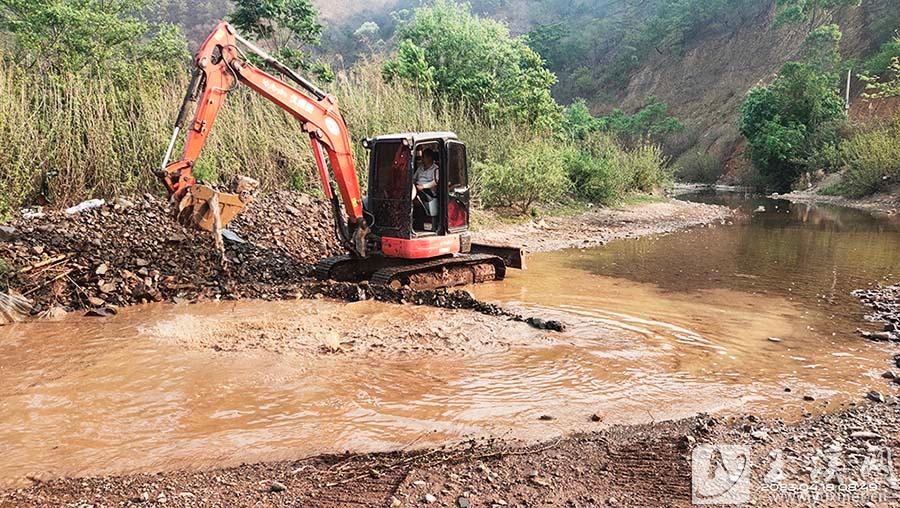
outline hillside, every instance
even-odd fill
[[[618,107],[629,113],[639,110],[651,96],[669,105],[669,112],[685,123],[685,130],[665,141],[671,156],[700,152],[725,162],[733,170],[747,163],[740,155],[743,142],[737,128],[738,109],[750,88],[770,82],[784,63],[799,58],[801,46],[811,27],[805,23],[776,27],[776,1],[748,0],[708,3],[710,12],[690,17],[690,25],[673,27],[665,22],[667,3],[650,0],[634,6],[617,2],[482,0],[473,2],[473,11],[507,22],[513,34],[530,34],[533,42],[559,80],[553,94],[563,105],[578,97],[586,99],[593,114],[605,114]],[[863,60],[891,36],[900,8],[898,0],[863,0],[859,8],[846,8],[833,15],[843,34],[841,49],[843,59]],[[406,9],[417,3],[405,0],[384,0],[377,6],[319,1],[320,6],[329,19],[327,44],[347,62],[355,59],[352,31],[368,19],[376,22],[390,49],[393,21],[389,21],[391,12]],[[892,101],[869,103],[857,99],[864,86],[855,78],[852,84],[852,115],[865,118],[889,116],[895,110]],[[654,30],[667,32],[653,35]]]
[[[729,166],[739,166],[747,163],[738,155],[742,146],[742,139],[737,129],[737,113],[746,93],[753,86],[770,82],[783,64],[798,57],[801,44],[806,35],[806,26],[773,29],[774,6],[770,4],[736,16],[715,30],[706,30],[681,52],[673,51],[654,55],[633,75],[624,91],[615,95],[614,101],[595,101],[591,104],[597,113],[617,106],[628,110],[640,107],[647,96],[655,96],[670,105],[670,111],[685,123],[686,129],[677,142],[678,151],[702,151],[729,162]],[[841,49],[842,57],[861,59],[870,54],[882,41],[879,34],[873,32],[874,23],[887,13],[897,1],[867,0],[858,9],[847,9],[839,13],[835,19],[844,34]],[[863,88],[860,82],[854,79],[851,87],[853,114],[867,112],[881,116],[890,115],[893,109],[867,102],[858,97]]]

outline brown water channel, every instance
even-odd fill
[[[559,318],[571,326],[565,333],[546,333],[480,315],[422,307],[323,301],[212,303],[179,306],[159,305],[128,309],[111,319],[69,317],[59,321],[0,327],[0,486],[22,483],[26,475],[87,475],[223,465],[332,452],[396,449],[487,434],[534,439],[611,424],[657,421],[701,412],[752,413],[789,418],[859,400],[868,389],[884,387],[878,375],[888,367],[889,347],[856,337],[864,312],[848,291],[900,272],[900,230],[897,223],[851,210],[712,196],[751,212],[762,204],[767,209],[733,225],[706,228],[654,238],[616,242],[602,248],[534,255],[527,271],[513,274],[506,282],[472,288],[479,297],[506,303],[527,313]],[[603,422],[589,421],[595,412]]]

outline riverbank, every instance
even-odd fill
[[[453,506],[691,506],[691,455],[703,445],[729,444],[742,446],[749,452],[751,496],[757,506],[890,506],[900,498],[900,488],[887,472],[888,460],[900,453],[898,403],[894,398],[884,403],[865,402],[852,408],[791,424],[749,416],[724,419],[703,415],[683,420],[631,426],[616,426],[532,445],[494,440],[475,440],[427,450],[357,455],[334,455],[203,471],[180,471],[112,477],[42,480],[36,477],[32,487],[0,493],[1,507],[62,506],[139,506],[143,505],[248,507],[253,506]],[[600,415],[585,415],[586,420],[604,418]]]
[[[492,244],[521,246],[529,252],[542,252],[575,248],[587,248],[601,246],[613,240],[635,238],[669,233],[679,230],[710,225],[726,225],[731,223],[734,212],[726,207],[671,199],[658,202],[650,202],[614,208],[600,208],[569,216],[552,216],[520,224],[500,225],[472,233],[474,241]]]
[[[900,189],[895,189],[889,192],[883,192],[860,198],[852,198],[841,196],[835,196],[822,194],[823,190],[827,186],[823,183],[805,191],[795,191],[784,194],[774,194],[770,197],[804,203],[821,203],[857,209],[881,214],[896,215],[900,209]]]
[[[896,385],[887,379],[873,379],[872,386],[880,392],[867,399],[865,393],[858,393],[859,403],[819,417],[824,399],[804,400],[807,394],[794,384],[790,410],[802,409],[806,414],[799,422],[785,423],[775,418],[714,418],[702,416],[675,421],[651,421],[647,425],[607,425],[604,420],[616,418],[590,408],[582,416],[586,433],[528,444],[501,439],[458,443],[452,446],[391,453],[319,456],[301,460],[275,461],[198,471],[157,468],[163,473],[55,479],[39,473],[32,476],[32,487],[0,493],[0,506],[144,506],[345,506],[352,503],[370,506],[461,506],[524,505],[633,506],[690,505],[691,452],[703,443],[736,443],[750,446],[753,469],[753,495],[757,505],[810,505],[803,499],[774,502],[762,494],[764,480],[781,451],[781,485],[824,485],[855,480],[865,460],[889,449],[896,456],[898,429]],[[388,356],[408,353],[410,343],[422,341],[424,355],[448,351],[445,340],[459,330],[439,330],[433,336],[384,321],[375,323],[376,335],[341,337],[365,316],[367,303],[354,306],[345,326],[333,331],[342,303],[324,301],[319,317],[327,324],[319,330],[297,316],[275,319],[277,326],[260,328],[252,319],[233,327],[224,322],[217,328],[198,323],[199,331],[171,329],[155,339],[189,349],[213,349],[223,357],[251,350],[298,355],[338,355],[368,358],[386,345]],[[498,342],[475,341],[474,352],[490,351],[516,344],[512,334],[520,334],[527,341],[547,339],[533,329],[486,318],[477,323],[479,338],[497,336]],[[599,238],[611,229],[637,224],[648,229],[666,218],[653,215],[664,203],[652,203],[623,225],[614,223],[624,216],[614,214],[595,222],[575,217]],[[431,309],[407,307],[404,314],[417,323],[432,323],[438,319]],[[549,410],[545,416],[530,418],[532,424],[548,426],[545,436],[557,435],[551,428],[562,416]],[[368,298],[377,289],[343,284],[344,299],[360,298],[360,288]],[[319,340],[324,348],[310,348],[316,341],[281,345],[282,340],[300,335]],[[879,479],[877,492],[897,496],[888,483]],[[432,293],[432,302],[456,303],[445,293]],[[383,345],[379,337],[386,334],[410,337]],[[836,475],[827,476],[834,454],[839,454]],[[423,295],[411,292],[397,302],[416,302]],[[692,232],[687,235],[725,232],[725,228]],[[556,234],[568,233],[562,222],[551,230]],[[404,450],[415,449],[420,438],[410,439]],[[858,506],[866,503],[847,502],[833,504]],[[780,343],[763,338],[771,348]],[[257,448],[247,444],[248,454]],[[282,457],[301,457],[286,452]]]

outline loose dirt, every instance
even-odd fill
[[[277,298],[292,291],[291,285],[309,280],[312,268],[318,259],[338,253],[329,210],[324,201],[289,192],[280,192],[257,201],[230,226],[246,243],[228,242],[226,255],[231,264],[228,270],[222,270],[210,234],[181,227],[168,214],[166,203],[150,195],[118,200],[112,205],[69,215],[61,211],[51,211],[41,217],[15,220],[7,224],[0,238],[0,257],[11,270],[5,285],[35,301],[35,314],[57,308],[67,311],[165,300],[184,301],[200,298]]]
[[[870,403],[794,424],[760,420],[752,416],[721,420],[705,415],[678,421],[632,426],[613,426],[600,431],[537,444],[484,440],[464,442],[433,449],[381,454],[319,456],[305,460],[246,465],[233,468],[194,472],[183,471],[116,477],[36,481],[32,487],[0,494],[0,506],[138,506],[142,505],[240,507],[263,506],[456,506],[691,506],[691,451],[704,444],[728,443],[746,446],[750,454],[753,501],[758,506],[864,506],[895,506],[899,486],[883,468],[886,459],[900,452],[897,401],[887,403]],[[775,477],[794,491],[780,491],[767,487]],[[810,485],[833,485],[832,492],[808,490]],[[851,493],[845,488],[838,494],[837,483],[857,485]]]

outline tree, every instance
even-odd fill
[[[148,26],[132,15],[143,5],[143,0],[1,0],[0,5],[0,29],[11,34],[16,59],[26,67],[37,68],[42,71],[75,72],[85,69],[93,71],[102,70],[111,62],[128,53],[137,40],[147,32]]]
[[[868,99],[875,99],[900,96],[900,36],[882,46],[878,53],[866,63],[866,72],[858,77],[866,83],[866,91],[864,97]]]
[[[472,107],[473,111],[485,113],[490,119],[512,119],[533,125],[537,130],[552,130],[558,122],[560,109],[549,92],[556,78],[543,64],[541,57],[525,43],[525,39],[511,37],[507,26],[497,21],[481,18],[472,14],[468,5],[449,0],[437,0],[433,6],[416,9],[413,18],[397,31],[400,43],[396,57],[384,64],[383,71],[386,80],[402,80],[423,87],[432,85],[422,77],[432,73],[435,92],[439,98]]]
[[[554,64],[558,64],[563,57],[560,53],[561,47],[561,41],[565,39],[569,34],[569,30],[564,23],[554,23],[538,25],[529,32],[527,38],[528,45],[544,58],[550,68],[555,68]]]
[[[404,40],[400,43],[395,59],[385,62],[382,73],[386,82],[390,83],[394,81],[401,82],[418,90],[427,95],[432,94],[437,86],[435,80],[435,68],[429,64],[426,58],[426,51],[410,40]]]
[[[319,45],[323,27],[318,21],[318,11],[309,0],[235,0],[235,9],[230,18],[231,23],[242,32],[252,37],[272,55],[287,65],[305,71],[312,71],[321,79],[325,81],[333,80],[333,72],[322,62],[312,60],[305,50],[309,46]]]
[[[821,153],[836,153],[838,140],[835,126],[845,118],[844,102],[832,85],[829,77],[819,72],[812,65],[796,62],[792,62],[785,65],[772,85],[751,90],[741,107],[739,126],[741,132],[748,140],[750,158],[761,174],[776,191],[787,191],[804,170],[821,169],[812,166],[821,162]]]
[[[811,31],[829,18],[834,10],[844,7],[855,7],[860,5],[861,0],[776,0],[777,11],[776,20],[776,26],[788,24],[797,24],[808,22],[810,31]]]
[[[801,59],[821,73],[834,73],[841,63],[841,57],[839,49],[839,44],[842,37],[842,34],[838,26],[834,24],[826,24],[813,29],[807,36],[804,42],[801,52]]]
[[[576,141],[585,139],[590,132],[602,132],[612,134],[621,141],[632,144],[647,138],[664,136],[681,130],[685,127],[677,118],[668,115],[668,104],[659,101],[656,97],[650,96],[643,107],[633,114],[629,115],[619,109],[614,109],[609,115],[598,117],[592,116],[584,100],[577,100],[563,110],[563,131],[568,134],[570,138]]]
[[[353,33],[354,37],[370,51],[372,51],[373,46],[380,31],[380,28],[378,24],[372,21],[368,21],[361,24]]]

